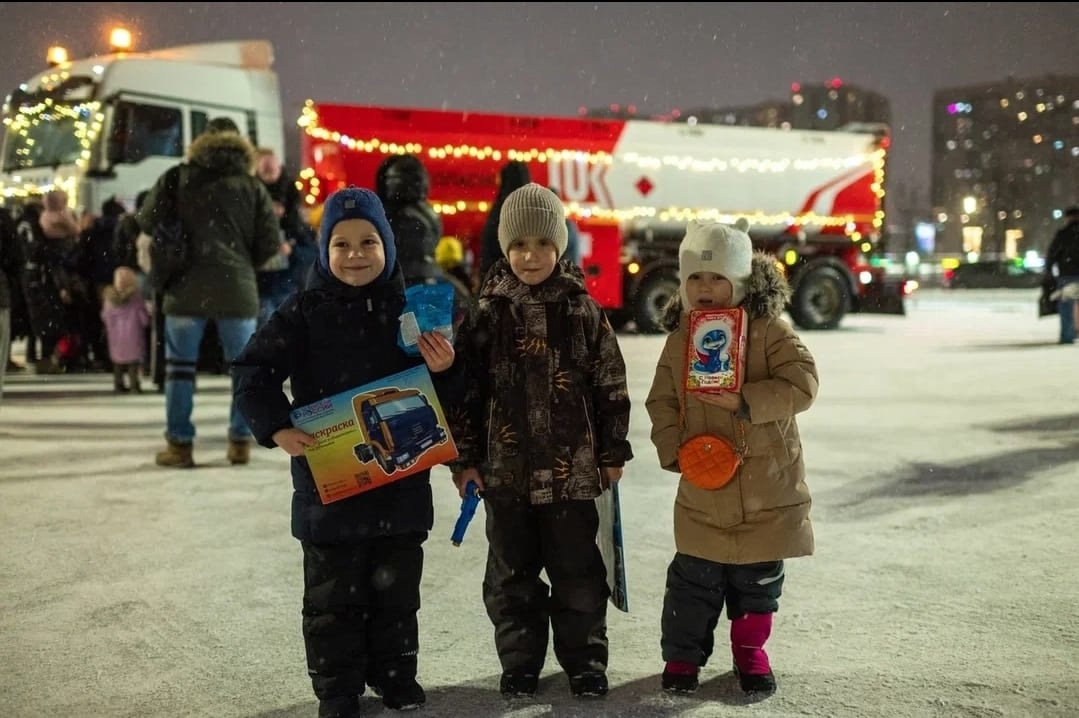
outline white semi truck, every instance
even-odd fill
[[[4,102],[4,138],[0,160],[0,203],[15,207],[30,197],[39,196],[55,187],[67,191],[72,208],[97,213],[104,199],[114,196],[131,208],[137,192],[149,188],[164,171],[181,160],[187,147],[212,117],[230,117],[254,144],[270,147],[283,158],[285,147],[280,94],[270,42],[255,40],[181,46],[143,52],[120,52],[55,63],[12,90]]]

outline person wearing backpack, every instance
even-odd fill
[[[258,307],[255,270],[279,251],[278,223],[268,191],[253,174],[254,149],[230,118],[211,119],[204,132],[190,146],[185,164],[170,169],[155,183],[136,217],[141,231],[149,236],[176,211],[188,248],[188,258],[182,270],[172,276],[162,290],[162,311],[165,316],[165,347],[166,447],[154,457],[159,466],[189,468],[194,467],[193,444],[197,430],[192,422],[194,386],[200,344],[209,321],[214,323],[226,362],[238,355],[255,330]],[[252,433],[233,403],[229,414],[227,459],[233,464],[248,463]]]

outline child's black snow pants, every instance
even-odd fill
[[[309,672],[316,696],[320,699],[364,694],[365,683],[380,685],[388,674],[402,679],[415,677],[423,552],[422,543],[428,538],[425,532],[397,536],[379,537],[348,544],[324,545],[303,541],[304,564],[303,631]]]
[[[495,643],[504,673],[539,675],[546,657],[550,624],[556,658],[566,673],[572,677],[586,671],[606,671],[608,656],[606,617],[608,593],[606,569],[596,542],[598,516],[594,500],[567,501],[546,505],[531,505],[525,498],[492,498],[485,500],[486,526],[489,547],[483,594],[487,611],[495,629]],[[541,569],[545,569],[551,589],[540,579]]]
[[[777,611],[784,578],[784,566],[782,561],[749,564],[723,564],[679,553],[669,564],[661,623],[661,647],[663,661],[677,661],[699,666],[704,666],[714,649],[714,633],[725,604],[728,619],[732,621],[747,613],[773,613]]]

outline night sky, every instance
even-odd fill
[[[901,183],[928,197],[931,97],[934,89],[1049,73],[1079,73],[1079,3],[727,3],[699,4],[439,3],[341,3],[336,6],[290,3],[1,3],[0,93],[5,95],[25,78],[42,69],[49,44],[64,44],[74,57],[107,51],[108,28],[121,22],[133,30],[137,49],[219,40],[263,38],[273,41],[287,119],[296,117],[305,97],[325,101],[574,116],[579,108],[633,103],[645,114],[685,107],[741,105],[788,97],[791,82],[818,82],[834,78],[885,94],[893,108],[892,189]]]

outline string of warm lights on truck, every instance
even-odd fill
[[[633,165],[643,170],[653,170],[665,167],[698,172],[780,173],[823,169],[842,170],[863,166],[868,160],[874,171],[873,193],[880,199],[884,196],[883,188],[885,148],[881,147],[868,154],[803,160],[786,158],[699,158],[677,155],[651,156],[629,151],[616,157],[609,153],[551,148],[513,148],[502,150],[488,146],[464,144],[427,147],[418,141],[388,142],[375,137],[359,138],[321,126],[313,101],[307,100],[297,123],[307,135],[321,141],[334,143],[351,152],[390,154],[412,154],[432,160],[467,159],[497,163],[513,160],[527,162],[574,161],[595,165],[611,165],[617,162]],[[794,227],[841,227],[852,242],[863,242],[863,235],[858,228],[867,224],[879,229],[883,224],[883,212],[877,211],[871,216],[831,216],[808,212],[795,215],[789,213],[771,214],[755,211],[734,213],[711,209],[680,207],[659,208],[644,206],[610,209],[593,204],[566,202],[567,211],[576,218],[616,222],[622,222],[645,218],[676,222],[700,219],[733,222],[744,216],[752,225],[784,223]],[[433,209],[444,216],[464,212],[487,212],[490,206],[487,201],[432,202]],[[316,205],[323,190],[313,167],[301,169],[298,186],[305,194],[306,205]],[[873,245],[864,241],[862,249],[869,252]]]

